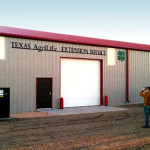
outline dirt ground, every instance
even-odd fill
[[[54,116],[56,115],[45,113],[40,112],[36,111],[38,112],[29,112],[14,114],[10,114],[10,117],[15,118],[29,118],[42,117]]]
[[[119,150],[123,149],[130,150],[150,150],[150,128],[145,129],[141,127],[144,123],[144,116],[143,109],[142,105],[132,105],[128,106],[123,106],[130,109],[126,111],[111,112],[88,114],[77,115],[59,116],[51,116],[34,118],[22,119],[15,119],[0,121],[0,149],[3,150],[7,149],[28,150],[62,150],[89,150],[93,149],[100,150]]]

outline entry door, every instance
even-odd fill
[[[37,78],[37,108],[51,108],[52,106],[52,78]]]

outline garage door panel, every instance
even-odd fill
[[[61,95],[64,99],[64,107],[86,106],[97,105],[101,104],[100,103],[100,61],[95,60],[91,60],[65,59],[61,59]]]
[[[90,98],[83,98],[79,99],[79,98],[76,99],[66,98],[64,102],[64,106],[67,107],[73,107],[84,106],[88,106],[97,105],[98,102],[99,104],[99,98],[95,99],[97,98],[92,99]]]

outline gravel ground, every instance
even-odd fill
[[[88,114],[76,115],[60,116],[42,117],[38,118],[20,119],[15,119],[0,121],[0,149],[5,150],[5,149],[30,150],[41,150],[45,149],[54,150],[88,150],[92,149],[101,150],[117,150],[124,149],[128,150],[132,149],[141,150],[150,150],[150,128],[144,129],[140,127],[144,124],[144,119],[143,106],[141,105],[122,106],[130,109],[126,111],[111,112]]]

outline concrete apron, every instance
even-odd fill
[[[57,109],[44,108],[36,109],[40,112],[52,114],[57,115],[64,115],[79,114],[93,113],[102,112],[107,112],[114,111],[118,111],[129,110],[125,108],[114,107],[104,106],[91,106],[85,107],[85,106],[83,107],[75,107],[71,108]]]

